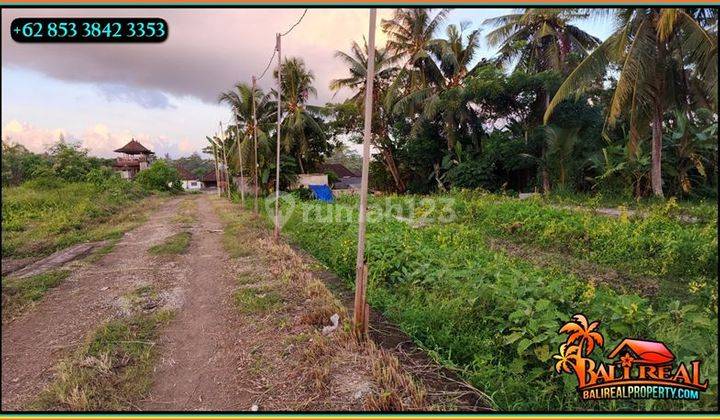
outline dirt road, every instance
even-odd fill
[[[2,409],[7,410],[20,409],[31,400],[53,379],[55,366],[61,357],[80,344],[86,335],[104,321],[116,315],[118,298],[141,284],[160,282],[161,278],[169,278],[177,275],[172,267],[157,264],[147,252],[148,248],[177,232],[179,228],[172,220],[180,199],[173,199],[164,203],[149,219],[145,224],[125,234],[112,251],[95,263],[79,269],[57,287],[49,291],[39,303],[18,318],[4,325],[2,329]]]
[[[160,362],[157,367],[150,395],[143,402],[141,408],[148,410],[250,410],[249,393],[242,391],[242,378],[238,369],[238,358],[241,353],[236,348],[240,340],[239,329],[232,327],[241,322],[232,302],[232,294],[236,286],[231,270],[227,270],[229,258],[219,240],[222,228],[219,218],[207,199],[194,199],[197,204],[196,221],[192,228],[192,242],[188,251],[179,258],[178,265],[187,268],[181,277],[174,279],[173,285],[184,298],[175,318],[165,330],[160,343]]]
[[[457,409],[460,396],[441,388],[426,387],[387,350],[370,343],[361,346],[349,332],[348,312],[315,274],[309,264],[285,243],[275,243],[259,218],[214,195],[200,194],[168,199],[145,224],[126,234],[111,252],[95,262],[85,264],[23,314],[2,326],[2,409],[22,410],[56,379],[59,363],[110,319],[125,317],[121,303],[135,289],[148,286],[161,295],[173,314],[172,320],[161,328],[150,344],[155,368],[136,380],[149,384],[126,396],[121,407],[151,411],[210,410],[240,411],[257,410],[400,410]],[[171,237],[190,236],[188,246],[167,255],[153,255],[154,245],[167,244]],[[57,409],[71,408],[60,394]],[[129,358],[116,369],[131,369]],[[340,323],[328,330],[332,317]],[[102,404],[80,405],[104,408]]]

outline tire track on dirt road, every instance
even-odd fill
[[[163,330],[159,343],[159,357],[150,394],[139,406],[145,410],[250,410],[250,397],[241,385],[243,379],[238,371],[242,334],[240,329],[234,327],[240,324],[239,316],[233,305],[233,292],[237,286],[232,271],[227,268],[229,256],[221,244],[222,224],[206,196],[199,195],[194,198],[197,205],[197,218],[192,229],[193,239],[188,251],[177,259],[178,266],[187,268],[187,275],[177,281],[172,287],[181,289],[179,294],[185,297],[172,322]]]
[[[180,199],[175,197],[162,204],[144,224],[125,234],[112,251],[93,264],[85,266],[73,272],[69,278],[52,290],[35,306],[17,318],[2,326],[2,410],[18,410],[31,401],[54,377],[54,367],[61,358],[82,342],[89,332],[116,314],[118,298],[142,284],[166,283],[165,278],[173,276],[173,267],[166,264],[160,264],[147,253],[148,248],[163,241],[167,237],[179,231],[179,227],[173,221]]]

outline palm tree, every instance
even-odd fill
[[[410,78],[410,86],[424,85],[427,77],[433,78],[439,72],[429,53],[429,45],[435,37],[435,33],[446,18],[451,9],[441,9],[431,17],[431,9],[423,8],[413,8],[411,9],[396,9],[392,18],[382,20],[381,27],[388,37],[386,47],[389,52],[405,60],[400,76],[404,78],[406,69],[411,66],[417,70]]]
[[[709,33],[689,14],[683,9],[675,8],[654,9],[650,8],[621,9],[616,15],[618,29],[594,51],[579,64],[560,87],[545,112],[545,122],[549,119],[556,105],[567,97],[585,91],[589,81],[605,74],[610,63],[619,63],[619,78],[607,113],[607,124],[612,127],[621,115],[627,115],[630,127],[631,148],[635,148],[643,133],[651,125],[651,185],[655,196],[663,197],[662,178],[662,132],[663,117],[667,109],[674,104],[671,96],[676,78],[674,74],[678,68],[684,69],[687,64],[691,64],[700,78],[705,81],[704,88],[717,108],[717,35]]]
[[[598,45],[601,41],[568,22],[587,17],[585,13],[571,9],[526,9],[522,12],[485,20],[482,24],[496,26],[486,37],[488,44],[493,47],[500,46],[498,62],[506,66],[516,62],[515,69],[531,73],[554,70],[567,74],[570,53],[585,58],[591,49]],[[542,117],[549,101],[549,97],[546,88],[537,92],[537,100],[534,107],[538,125],[542,123]],[[544,193],[548,193],[550,189],[549,173],[546,166],[540,166]],[[540,160],[546,160],[546,149],[543,144],[540,154]]]
[[[405,186],[400,174],[395,157],[395,149],[390,135],[391,113],[387,111],[384,101],[379,99],[386,95],[391,81],[399,69],[394,65],[397,60],[397,56],[391,56],[388,49],[375,49],[375,71],[373,87],[373,125],[371,143],[380,150],[383,157],[383,162],[388,171],[392,176],[398,192],[404,192]],[[350,76],[331,81],[330,88],[335,91],[345,88],[349,88],[355,93],[349,100],[354,104],[354,108],[362,115],[366,91],[368,52],[367,42],[365,40],[362,49],[357,42],[353,42],[350,53],[339,51],[335,52],[335,57],[341,60],[349,67]],[[358,118],[357,122],[362,123]]]
[[[486,37],[489,46],[494,47],[499,46],[498,62],[506,66],[515,63],[514,69],[529,72],[538,72],[548,70],[557,70],[565,74],[568,67],[570,53],[584,57],[599,44],[600,40],[569,23],[574,20],[585,18],[588,14],[572,9],[526,9],[521,13],[511,14],[485,20],[482,24],[496,26]]]
[[[281,101],[284,114],[281,125],[281,135],[285,150],[289,152],[295,147],[297,151],[296,158],[300,167],[301,172],[304,172],[303,158],[307,155],[311,148],[310,137],[314,136],[325,142],[325,133],[316,118],[323,108],[307,104],[309,97],[318,95],[316,89],[312,86],[315,76],[306,66],[303,60],[295,57],[285,59],[281,67],[282,75],[282,92]],[[274,72],[274,78],[278,78],[277,68]],[[276,98],[278,92],[272,91]]]
[[[567,333],[568,337],[565,344],[571,345],[576,344],[580,347],[579,355],[582,356],[583,344],[586,351],[585,355],[591,354],[596,345],[602,346],[604,342],[603,336],[596,330],[600,323],[598,320],[589,324],[587,318],[581,314],[577,314],[572,317],[573,321],[564,324],[559,331],[559,333]]]
[[[464,80],[474,72],[475,67],[469,68],[474,59],[479,48],[479,30],[473,30],[464,37],[464,32],[468,25],[463,24],[459,27],[455,25],[449,25],[446,31],[447,39],[434,39],[428,45],[429,52],[438,64],[438,71],[431,84],[415,89],[396,103],[395,112],[408,116],[412,115],[418,108],[422,109],[422,118],[430,122],[438,117],[443,121],[445,136],[448,150],[452,150],[455,146],[459,132],[464,131],[472,133],[474,128],[479,126],[477,114],[471,106],[471,95],[465,91]],[[482,60],[476,66],[485,65]]]

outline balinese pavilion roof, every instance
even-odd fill
[[[113,151],[119,153],[132,154],[151,154],[155,153],[148,149],[138,142],[131,138],[131,141],[122,147],[118,149]]]
[[[201,179],[201,181],[206,182],[215,182],[217,181],[216,176],[214,169],[212,170],[210,170],[203,175]]]

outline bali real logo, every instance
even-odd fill
[[[687,366],[681,362],[676,364],[676,358],[663,342],[624,338],[608,355],[609,363],[597,362],[589,357],[593,352],[604,345],[604,338],[598,329],[600,321],[589,323],[585,315],[577,314],[560,328],[559,334],[568,334],[567,341],[559,346],[559,354],[553,356],[557,373],[575,374],[578,381],[577,389],[582,399],[587,400],[614,399],[678,399],[695,400],[699,399],[699,394],[707,389],[708,381],[700,381],[700,361],[694,360]]]

